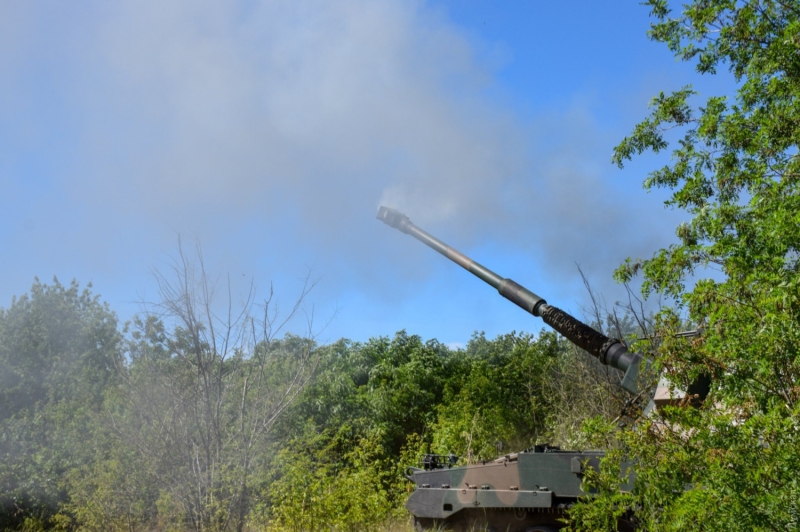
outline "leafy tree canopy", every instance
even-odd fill
[[[63,488],[63,481],[69,470],[90,462],[99,444],[95,437],[94,417],[100,410],[104,395],[114,381],[120,356],[121,335],[118,330],[116,315],[91,292],[91,284],[82,290],[75,280],[67,288],[55,278],[51,286],[36,280],[28,294],[13,300],[9,308],[0,311],[0,528],[11,529],[25,519],[38,519],[51,514],[68,498]],[[86,446],[86,440],[95,442],[95,446]]]
[[[672,162],[648,175],[644,188],[660,187],[672,191],[667,205],[685,210],[691,219],[677,228],[678,242],[646,260],[629,261],[616,272],[624,282],[641,272],[646,292],[655,291],[675,298],[676,308],[663,311],[658,320],[664,342],[658,352],[658,362],[676,384],[685,385],[702,371],[713,377],[712,393],[702,409],[667,409],[623,435],[639,471],[638,492],[618,503],[636,505],[640,522],[646,529],[745,530],[782,530],[797,525],[800,434],[800,304],[799,296],[800,205],[798,145],[800,138],[800,6],[796,0],[694,0],[680,7],[666,0],[648,0],[655,19],[648,36],[665,44],[683,61],[694,61],[700,74],[712,74],[727,67],[737,82],[734,98],[713,95],[696,107],[697,93],[690,87],[654,98],[651,113],[616,149],[613,160],[619,165],[641,152],[667,150],[676,131],[679,138],[672,151]],[[694,342],[669,336],[681,323],[683,310],[707,332]],[[580,530],[594,526],[582,509],[577,512]],[[608,501],[601,497],[594,506],[599,510]],[[705,277],[708,268],[722,273]]]

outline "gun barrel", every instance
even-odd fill
[[[635,394],[638,366],[642,359],[641,355],[628,352],[626,347],[618,340],[610,338],[595,330],[559,308],[549,304],[541,297],[510,279],[501,276],[439,240],[412,223],[407,216],[394,209],[382,206],[378,210],[377,218],[387,224],[411,236],[437,251],[498,290],[501,295],[531,314],[539,317],[568,340],[596,357],[603,363],[627,372],[623,381],[623,387]]]
[[[546,303],[544,299],[514,282],[501,276],[470,258],[413,224],[407,216],[393,209],[381,206],[378,212],[377,218],[404,233],[408,234],[445,256],[499,291],[499,293],[527,311],[537,316],[539,308]]]

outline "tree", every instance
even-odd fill
[[[432,449],[441,454],[454,453],[469,461],[494,459],[501,451],[497,448],[502,441],[502,449],[520,450],[541,442],[547,431],[552,406],[547,393],[548,382],[554,376],[559,357],[565,353],[564,345],[553,332],[541,331],[538,337],[528,333],[512,333],[499,336],[493,340],[487,340],[483,334],[475,334],[457,360],[463,368],[458,371],[458,377],[448,379],[443,400],[438,407],[438,418],[434,428]]]
[[[66,287],[56,279],[49,286],[36,279],[29,293],[13,300],[10,307],[0,310],[0,453],[0,527],[6,529],[18,527],[27,519],[46,523],[68,498],[62,481],[70,471],[93,461],[93,450],[84,445],[84,440],[94,432],[94,420],[100,413],[104,395],[115,383],[115,367],[121,356],[121,340],[115,314],[90,291],[91,285],[81,290],[76,280]]]
[[[727,66],[737,82],[735,98],[711,97],[698,107],[691,86],[653,99],[652,112],[615,150],[614,162],[621,165],[637,153],[666,150],[675,131],[682,132],[670,164],[649,174],[644,187],[663,187],[672,190],[667,205],[685,210],[692,219],[676,228],[679,241],[646,260],[629,260],[615,275],[624,282],[642,273],[644,293],[655,292],[671,297],[675,304],[658,315],[658,332],[664,340],[657,353],[657,362],[674,384],[684,387],[701,372],[712,376],[712,393],[701,409],[667,409],[622,435],[638,469],[637,490],[632,497],[617,496],[618,503],[639,506],[637,517],[646,529],[783,530],[798,526],[800,459],[800,170],[800,4],[795,0],[692,0],[673,16],[668,0],[648,0],[655,21],[648,35],[665,44],[682,60],[696,62],[698,72],[710,75]],[[670,336],[686,317],[705,328],[705,335],[691,341]],[[581,520],[591,513],[590,506],[575,511]],[[595,504],[599,509],[608,502],[601,497]],[[706,276],[707,268],[714,268],[720,273]],[[576,527],[591,528],[591,519]]]
[[[287,316],[279,318],[271,293],[256,313],[252,288],[241,307],[234,309],[230,287],[220,315],[214,299],[214,286],[206,272],[200,251],[194,261],[180,249],[170,275],[156,273],[161,299],[145,317],[136,320],[127,342],[128,362],[118,368],[123,382],[120,394],[107,410],[108,418],[122,445],[128,446],[138,456],[137,465],[156,488],[150,496],[149,507],[158,507],[158,521],[199,530],[243,529],[250,506],[253,471],[264,458],[261,450],[278,418],[307,384],[315,368],[314,338],[288,335],[278,340],[277,336],[299,309],[312,284],[307,281]],[[98,485],[97,497],[115,496],[119,489],[102,491]],[[309,318],[309,331],[314,325]]]

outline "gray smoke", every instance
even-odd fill
[[[141,249],[170,249],[177,233],[198,235],[210,256],[219,256],[222,269],[233,269],[269,255],[269,265],[285,270],[305,264],[318,267],[336,287],[362,283],[380,287],[387,267],[392,280],[424,276],[433,259],[394,238],[372,218],[379,203],[400,208],[417,223],[464,249],[492,239],[516,247],[558,279],[575,277],[574,263],[589,264],[603,281],[623,257],[651,249],[657,227],[641,220],[657,201],[634,206],[607,184],[610,148],[617,139],[596,127],[585,112],[543,117],[534,124],[521,124],[509,107],[487,96],[494,81],[493,66],[476,56],[475,45],[443,13],[420,2],[352,0],[283,0],[268,2],[122,0],[114,3],[5,3],[0,10],[0,63],[7,71],[0,84],[6,103],[0,116],[24,122],[30,136],[14,140],[14,149],[32,148],[45,152],[48,189],[29,209],[48,253],[77,252],[94,268],[122,269]],[[34,92],[43,82],[56,94],[43,109]],[[52,137],[70,149],[51,153],[43,146]]]

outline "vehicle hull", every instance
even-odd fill
[[[416,485],[405,506],[414,517],[420,529],[425,530],[444,525],[453,530],[481,530],[488,526],[502,530],[527,532],[533,525],[546,525],[554,529],[560,528],[567,511],[582,496],[587,495],[582,482],[586,468],[597,468],[604,453],[597,451],[563,451],[549,449],[543,452],[529,451],[506,456],[490,462],[458,467],[440,467],[428,470],[411,468],[408,477]]]

